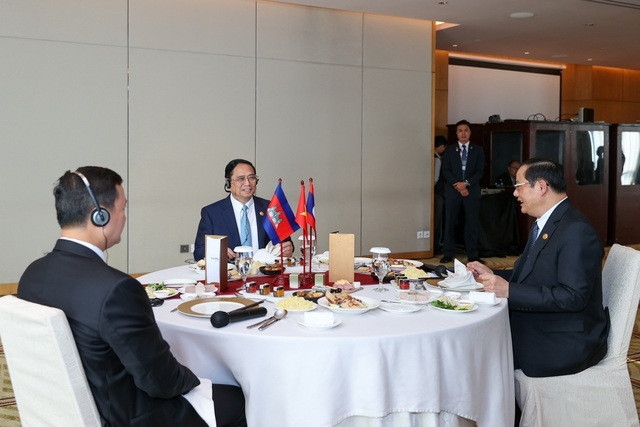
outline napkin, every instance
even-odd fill
[[[275,263],[275,261],[279,259],[281,250],[281,245],[279,244],[274,245],[270,241],[265,248],[259,249],[255,255],[254,254],[253,260],[261,263],[270,265]]]
[[[328,326],[333,325],[334,321],[334,316],[333,312],[320,311],[316,312],[304,312],[304,323],[311,326]]]
[[[476,303],[485,304],[494,304],[497,302],[496,298],[495,293],[491,292],[480,292],[470,291],[468,299]]]
[[[461,262],[457,258],[454,261],[454,272],[449,272],[448,276],[444,279],[443,284],[447,287],[452,289],[461,288],[474,287],[477,283],[471,271],[467,270],[466,266]]]

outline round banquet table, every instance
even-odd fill
[[[248,426],[261,427],[303,426],[308,427],[374,425],[378,426],[473,425],[492,427],[512,427],[514,422],[514,375],[507,303],[504,299],[496,306],[480,306],[476,311],[465,313],[445,312],[426,306],[416,313],[396,314],[376,309],[357,315],[336,314],[343,322],[333,329],[318,330],[307,328],[297,323],[305,314],[294,312],[264,331],[245,327],[262,319],[232,323],[223,328],[213,328],[208,318],[188,316],[172,310],[185,301],[172,297],[154,311],[157,322],[175,357],[200,377],[207,378],[216,383],[239,384],[245,395]],[[196,278],[197,274],[184,267],[175,267],[139,277],[142,284],[174,278]],[[374,286],[366,286],[354,295],[379,299],[394,299],[396,290],[383,293],[373,292]],[[269,317],[274,311],[274,303],[264,302]]]

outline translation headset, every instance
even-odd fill
[[[77,171],[74,171],[73,174],[75,174],[81,178],[84,184],[95,207],[91,214],[91,221],[95,226],[99,227],[103,227],[107,225],[110,219],[110,213],[105,209],[100,207],[90,186],[88,179],[81,173]]]
[[[230,192],[231,184],[231,180],[230,178],[226,178],[224,188],[225,192]]]

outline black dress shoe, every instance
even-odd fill
[[[452,257],[448,256],[443,256],[440,260],[439,262],[445,264],[443,263],[448,263],[452,261],[453,259]]]
[[[472,258],[468,259],[468,262],[478,262],[482,264],[485,264],[485,261],[481,260],[483,259],[477,258]]]

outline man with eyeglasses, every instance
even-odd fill
[[[508,164],[507,171],[497,176],[496,184],[501,187],[514,186],[516,182],[516,174],[521,165],[520,161],[514,159]]]
[[[220,235],[227,236],[228,256],[230,260],[236,257],[233,249],[237,246],[252,246],[255,254],[259,249],[266,247],[270,240],[263,226],[263,221],[270,201],[255,196],[259,179],[252,163],[243,159],[234,159],[226,165],[224,179],[224,190],[231,195],[223,199],[202,208],[200,220],[195,241],[194,260],[202,260],[205,256],[205,235]],[[290,238],[281,243],[282,254],[286,257],[292,256],[293,250],[293,245]]]
[[[567,195],[562,166],[552,160],[541,158],[533,158],[525,161],[517,173],[514,194],[521,206],[521,212],[536,219],[523,254],[515,263],[513,271],[493,271],[478,262],[469,263],[467,267],[483,284],[486,292],[495,292],[496,296],[508,299],[515,369],[521,369],[528,377],[546,377],[575,374],[596,364],[605,356],[610,322],[608,309],[603,308],[602,289],[602,261],[605,251],[590,221],[571,204]]]

